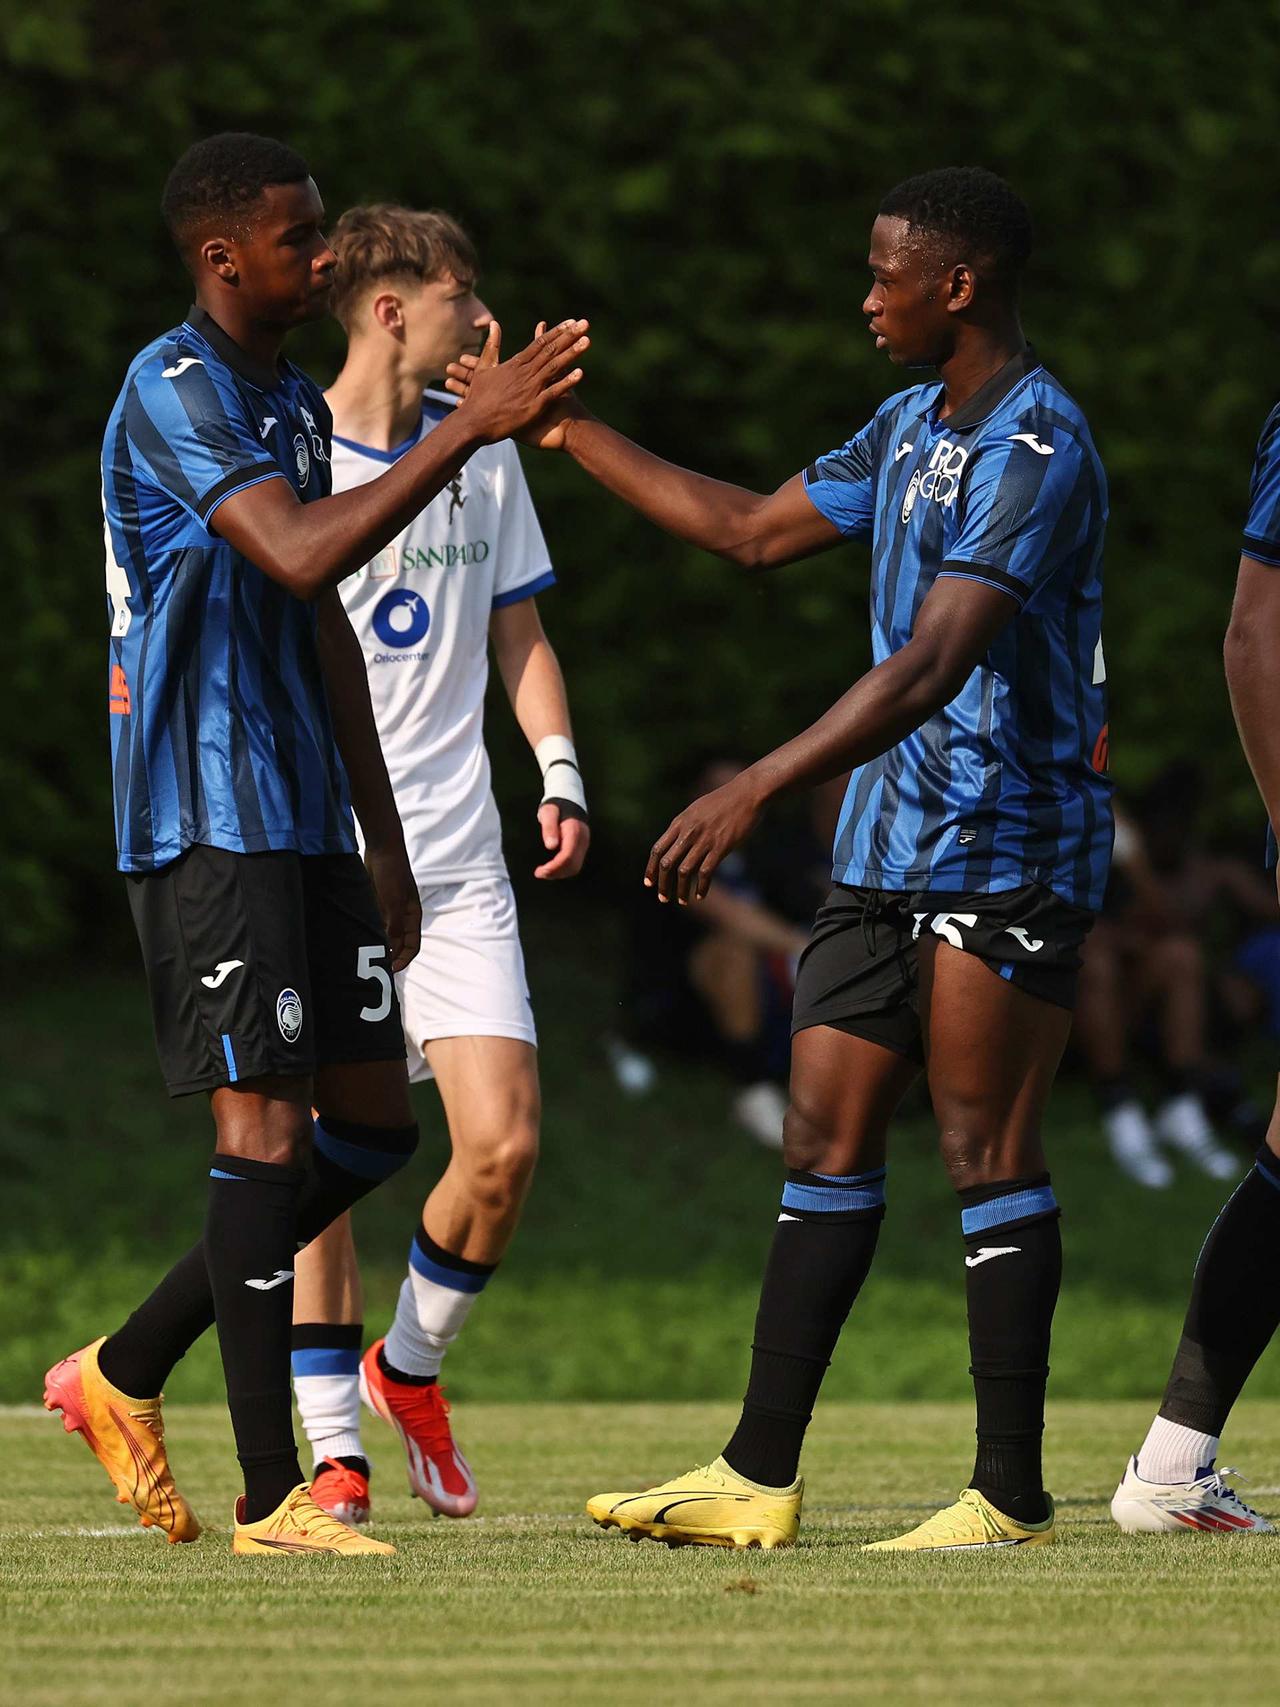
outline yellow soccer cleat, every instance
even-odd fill
[[[712,1463],[641,1493],[611,1493],[596,1496],[587,1503],[586,1512],[603,1528],[617,1528],[636,1542],[646,1537],[674,1546],[689,1544],[768,1549],[793,1545],[798,1532],[803,1495],[803,1478],[784,1489],[768,1488],[743,1479],[720,1457]]]
[[[265,1554],[285,1554],[391,1555],[397,1551],[394,1546],[361,1534],[324,1511],[314,1500],[306,1483],[300,1483],[275,1511],[254,1523],[242,1523],[243,1497],[236,1503],[232,1551],[238,1555]]]
[[[974,1488],[965,1488],[957,1501],[904,1535],[864,1545],[863,1551],[955,1550],[1022,1545],[1044,1545],[1056,1541],[1054,1501],[1049,1500],[1049,1517],[1037,1524],[1023,1524],[1001,1513]]]
[[[193,1511],[176,1488],[167,1460],[160,1397],[141,1400],[128,1396],[108,1382],[98,1365],[98,1352],[105,1340],[101,1338],[52,1367],[45,1376],[44,1403],[46,1410],[62,1412],[67,1433],[79,1433],[107,1471],[116,1488],[118,1503],[134,1505],[143,1527],[159,1527],[171,1543],[194,1541],[202,1531]]]

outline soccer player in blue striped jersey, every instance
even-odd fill
[[[884,1206],[888,1128],[898,1102],[924,1067],[960,1212],[979,1441],[974,1471],[959,1501],[911,1534],[875,1544],[909,1548],[1041,1544],[1054,1538],[1053,1504],[1043,1487],[1041,1447],[1050,1329],[1062,1264],[1057,1211],[1041,1141],[1042,1113],[1070,1027],[1080,946],[1102,897],[1111,842],[1101,630],[1101,565],[1107,501],[1105,478],[1082,412],[1029,348],[1018,320],[1018,279],[1031,246],[1028,210],[1000,178],[966,167],[907,180],[884,199],[872,231],[866,316],[877,346],[903,368],[934,367],[942,379],[894,395],[854,437],[766,497],[671,466],[631,443],[570,401],[538,422],[532,441],[568,452],[587,472],[668,531],[751,570],[769,568],[856,538],[870,542],[873,666],[816,724],[680,814],[654,845],[645,877],[662,901],[696,902],[724,854],[748,835],[776,796],[853,769],[835,843],[833,884],[800,965],[795,1001],[791,1101],[784,1134],[788,1174],[763,1287],[743,1416],[720,1460],[664,1489],[598,1496],[587,1508],[598,1521],[668,1540],[777,1545],[793,1537],[803,1488],[796,1474],[804,1431],[841,1327],[870,1266]],[[478,366],[465,358],[450,374],[460,393]]]
[[[349,493],[331,495],[329,411],[318,388],[280,354],[288,330],[328,312],[335,258],[322,233],[323,207],[305,160],[274,140],[234,132],[194,145],[170,173],[161,206],[195,286],[196,305],[131,363],[102,450],[110,640],[109,702],[119,856],[147,970],[162,1069],[171,1094],[207,1093],[216,1131],[203,1236],[121,1329],[62,1360],[46,1377],[46,1404],[92,1447],[126,1500],[173,1541],[194,1540],[200,1525],[172,1482],[160,1415],[160,1389],[173,1365],[216,1318],[244,1491],[235,1513],[235,1552],[391,1552],[322,1512],[301,1477],[293,1435],[288,1368],[295,1251],[408,1158],[416,1143],[393,975],[417,952],[421,908],[372,714],[363,657],[336,590],[457,475],[475,448],[509,437],[576,382],[585,322],[566,323],[499,367],[491,331],[487,392],[470,399],[385,475]],[[365,864],[356,853],[353,806],[364,830]]]
[[[1219,1444],[1233,1407],[1257,1361],[1280,1329],[1280,1098],[1253,1167],[1215,1220],[1197,1258],[1186,1319],[1159,1410],[1138,1453],[1131,1458],[1111,1504],[1113,1518],[1127,1532],[1193,1531],[1237,1535],[1271,1530],[1274,1526],[1244,1502],[1215,1467]],[[1228,685],[1243,748],[1268,815],[1268,864],[1276,864],[1276,830],[1280,823],[1280,481],[1280,408],[1277,404],[1263,425],[1254,461],[1232,614],[1224,649]]]

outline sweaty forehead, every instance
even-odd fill
[[[936,269],[942,254],[943,241],[938,234],[910,224],[904,217],[880,214],[874,223],[870,239],[869,264],[873,271],[904,272]]]

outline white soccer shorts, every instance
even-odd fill
[[[458,1036],[510,1037],[537,1046],[536,1030],[529,997],[512,885],[506,876],[484,876],[423,889],[422,946],[416,959],[396,978],[408,1049],[410,1082],[422,1082],[434,1076],[423,1054],[423,1043]]]

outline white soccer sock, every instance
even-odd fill
[[[421,1229],[410,1249],[408,1273],[402,1285],[394,1320],[385,1339],[384,1355],[387,1364],[407,1374],[422,1377],[438,1375],[445,1354],[465,1322],[493,1269],[455,1257],[435,1246]]]
[[[1201,1433],[1183,1425],[1156,1416],[1137,1457],[1137,1474],[1145,1481],[1164,1484],[1190,1483],[1200,1471],[1213,1465],[1219,1448],[1219,1437]]]
[[[364,1456],[360,1433],[360,1399],[358,1375],[354,1373],[324,1374],[303,1374],[294,1372],[294,1385],[296,1400],[304,1431],[313,1451],[314,1459]]]

